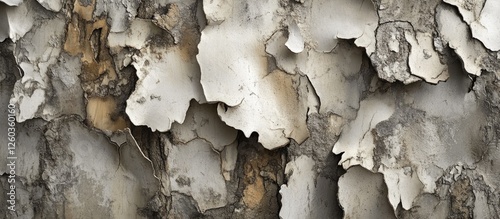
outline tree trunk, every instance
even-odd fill
[[[489,0],[475,2],[454,0],[437,1],[291,0],[241,1],[231,0],[142,1],[136,0],[108,1],[98,0],[0,0],[0,143],[0,183],[3,189],[0,218],[66,218],[397,218],[500,218],[500,54],[500,2]]]

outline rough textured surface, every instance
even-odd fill
[[[393,0],[251,0],[247,1],[219,0],[106,1],[102,0],[0,0],[0,184],[2,188],[0,218],[383,218],[500,218],[500,117],[500,41],[499,2],[492,0],[397,1]]]

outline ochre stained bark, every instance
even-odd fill
[[[102,92],[98,87],[109,84],[109,82],[118,78],[112,58],[106,45],[108,34],[110,29],[106,21],[106,17],[96,18],[93,17],[93,12],[95,8],[95,0],[92,1],[90,5],[86,6],[81,5],[80,0],[75,0],[73,12],[70,22],[67,27],[67,34],[64,46],[64,50],[71,55],[80,57],[82,64],[82,73],[80,76],[87,100],[87,123],[92,126],[102,130],[116,131],[127,127],[124,117],[117,111],[118,105],[111,95]]]

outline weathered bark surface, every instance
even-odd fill
[[[265,0],[261,1],[213,0],[158,1],[50,0],[0,0],[0,182],[2,188],[0,218],[358,218],[500,218],[500,18],[500,2],[492,0],[399,1],[387,0]],[[8,146],[9,118],[16,117],[14,150]],[[9,201],[15,190],[15,208]],[[9,104],[15,108],[15,114],[9,112]],[[15,170],[10,164],[15,154]]]

